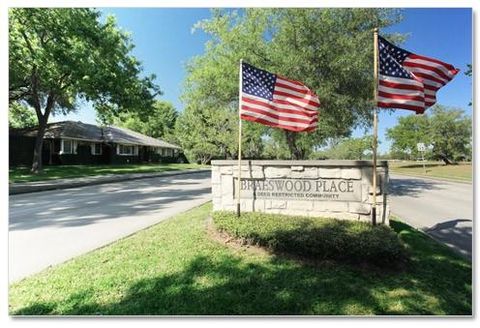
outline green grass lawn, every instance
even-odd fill
[[[386,272],[330,262],[319,265],[307,265],[281,256],[253,250],[246,247],[233,247],[211,238],[206,227],[206,219],[211,211],[211,204],[206,204],[127,238],[11,285],[9,291],[9,314],[54,315],[156,315],[206,314],[215,315],[254,314],[343,314],[348,315],[391,314],[472,314],[471,264],[425,235],[398,221],[393,221],[392,226],[407,246],[412,260],[404,270]]]
[[[66,178],[70,178],[90,176],[100,175],[115,174],[142,173],[148,173],[161,172],[175,170],[202,168],[207,167],[196,164],[186,164],[173,163],[169,164],[132,164],[110,165],[71,165],[45,166],[42,173],[35,175],[30,173],[30,168],[25,167],[13,168],[9,170],[9,182],[27,182],[47,180]]]
[[[425,162],[426,174],[422,162],[404,161],[406,162],[395,162],[389,161],[389,169],[394,173],[430,177],[461,181],[472,181],[472,167],[471,163],[461,163],[457,165],[446,165],[442,162]]]

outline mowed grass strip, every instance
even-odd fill
[[[123,315],[247,315],[316,314],[357,315],[390,314],[471,314],[472,289],[471,284],[471,264],[425,235],[400,222],[392,221],[392,227],[409,249],[411,260],[407,268],[398,272],[359,269],[351,265],[330,263],[323,266],[311,266],[265,252],[253,252],[245,247],[231,247],[213,239],[206,229],[206,219],[211,211],[211,204],[206,204],[127,238],[9,286],[9,312],[13,315],[29,314],[34,315]]]
[[[396,173],[409,175],[430,177],[467,182],[472,182],[472,167],[471,163],[460,163],[456,165],[446,165],[442,162],[425,162],[425,171],[422,162],[395,162],[389,161],[389,167],[392,173]]]
[[[209,167],[196,164],[164,163],[166,164],[129,164],[107,165],[69,165],[45,166],[42,172],[38,174],[30,174],[30,167],[18,167],[9,169],[9,180],[11,183],[20,182],[28,182],[69,178],[74,178],[92,176],[116,174],[149,173],[165,172],[175,170],[196,169]]]

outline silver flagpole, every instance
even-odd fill
[[[242,95],[242,65],[243,59],[240,59],[239,80],[239,107],[238,111],[239,119],[239,125],[238,148],[238,169],[237,192],[237,217],[240,217],[240,203],[241,181],[241,159],[242,137],[242,121],[241,117]]]
[[[373,192],[372,199],[372,224],[376,226],[376,205],[377,173],[377,148],[378,120],[377,116],[378,90],[378,28],[375,28],[374,31],[374,106],[373,129],[373,162],[372,175],[373,173],[372,182],[372,188]]]

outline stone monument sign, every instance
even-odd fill
[[[242,212],[249,211],[318,217],[329,217],[352,220],[371,221],[372,187],[372,161],[329,160],[301,161],[259,160],[244,160],[241,165],[240,202]],[[238,174],[238,161],[232,160],[214,160],[212,164],[212,189],[214,210],[223,210],[236,211],[236,205]],[[389,210],[387,202],[388,165],[386,161],[379,161],[377,165],[377,223],[388,223]]]

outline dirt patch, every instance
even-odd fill
[[[206,220],[205,223],[207,234],[211,239],[227,246],[238,251],[247,251],[251,253],[258,254],[273,256],[277,255],[265,248],[255,244],[251,241],[244,239],[237,238],[230,236],[227,232],[217,230],[214,224],[213,219],[210,215]]]

